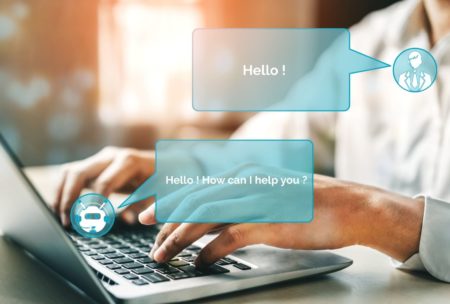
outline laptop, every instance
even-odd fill
[[[211,265],[209,269],[201,270],[194,268],[193,262],[200,249],[215,236],[207,235],[184,250],[168,263],[162,264],[155,263],[147,256],[159,230],[157,226],[151,227],[118,225],[106,236],[96,239],[86,239],[72,232],[64,229],[25,174],[20,163],[4,139],[0,134],[0,209],[0,229],[5,237],[17,244],[31,256],[50,268],[72,287],[85,295],[87,300],[99,303],[163,303],[187,301],[242,290],[289,280],[333,272],[346,268],[353,263],[350,259],[325,251],[309,251],[278,249],[261,245],[250,246],[239,250]]]

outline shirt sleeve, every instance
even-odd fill
[[[411,257],[403,263],[394,261],[395,266],[399,269],[416,270],[423,270],[428,272],[437,279],[450,283],[450,207],[450,203],[446,202],[427,196],[423,196],[425,200],[424,213],[420,242],[419,247],[419,252]]]

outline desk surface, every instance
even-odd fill
[[[411,274],[394,269],[391,265],[389,258],[373,250],[359,246],[353,246],[335,251],[354,260],[354,264],[343,271],[310,279],[303,279],[207,299],[202,303],[259,303],[263,302],[292,303],[304,302],[311,303],[422,303],[448,303],[450,298],[450,285],[437,281],[425,274]],[[26,256],[20,249],[0,238],[0,303],[79,303],[83,301],[82,297],[62,282],[54,275],[46,269]],[[50,198],[52,194],[52,186],[58,177],[56,170],[36,168],[29,171],[30,176],[46,198]]]

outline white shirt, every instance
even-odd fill
[[[436,82],[426,91],[419,93],[409,93],[398,86],[388,68],[351,75],[351,106],[348,111],[337,113],[303,113],[293,112],[285,113],[267,112],[256,115],[241,127],[233,137],[238,138],[311,138],[315,145],[315,167],[322,172],[335,172],[335,177],[376,186],[410,196],[425,195],[425,207],[419,252],[397,267],[404,268],[425,269],[438,279],[450,282],[450,86],[450,36],[446,36],[430,49],[428,35],[424,26],[426,19],[423,4],[417,0],[408,0],[371,14],[351,29],[351,48],[391,64],[402,50],[413,46],[430,50],[438,64],[438,76]]]

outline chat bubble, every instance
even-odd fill
[[[354,50],[350,48],[350,32],[342,27],[332,29],[198,29],[193,32],[193,108],[198,111],[347,111],[350,106],[350,82],[352,74],[388,67],[388,64]]]
[[[234,222],[309,222],[313,216],[313,177],[314,167],[312,142],[308,140],[159,140],[155,148],[155,173],[148,179],[120,205],[120,209],[153,196],[156,202],[155,213],[158,222],[229,223]]]

